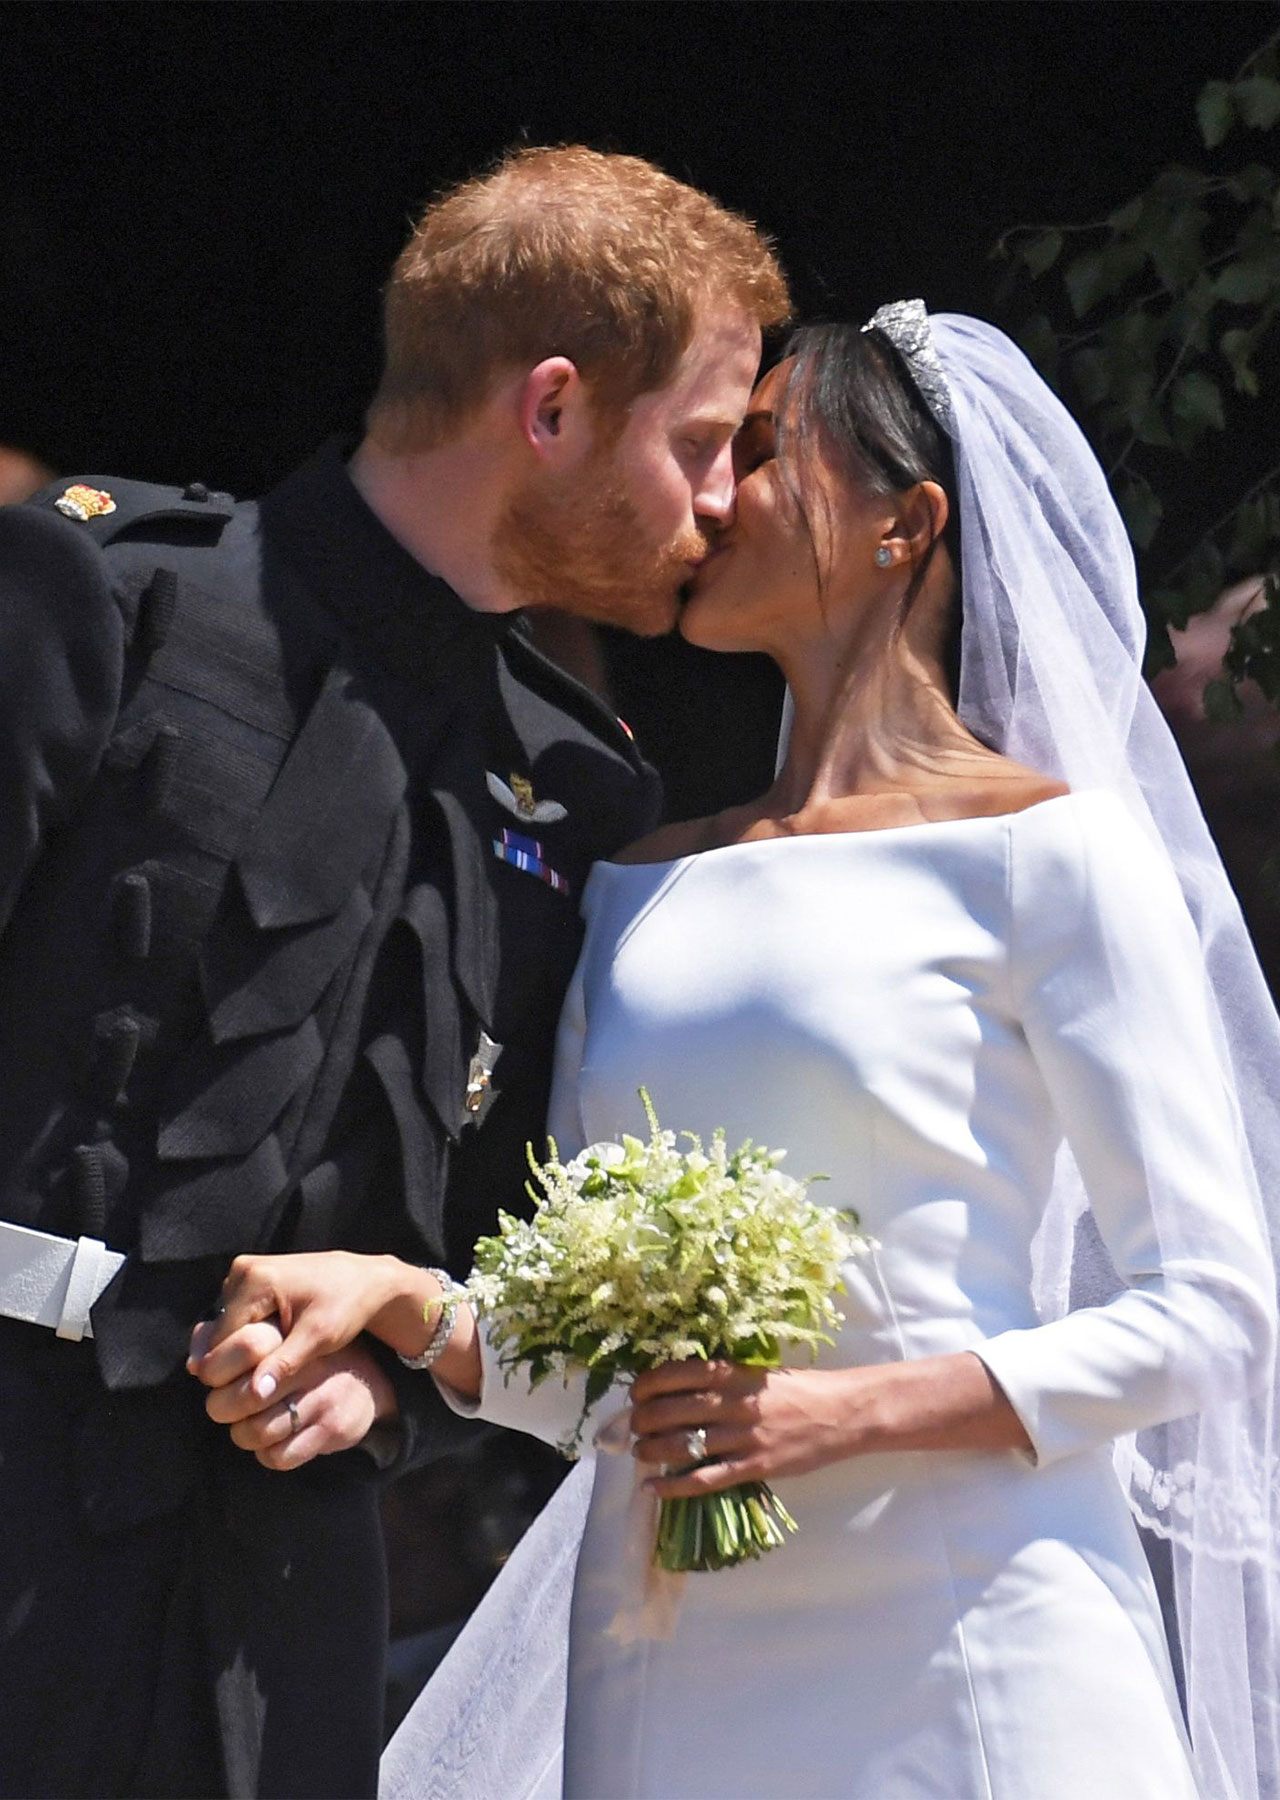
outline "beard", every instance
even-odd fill
[[[677,617],[681,589],[689,577],[689,566],[705,556],[708,542],[701,531],[688,527],[660,544],[648,532],[614,465],[607,461],[573,483],[530,480],[513,498],[495,526],[491,550],[496,571],[530,607],[551,607],[582,618],[649,637],[670,631]]]

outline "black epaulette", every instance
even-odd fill
[[[29,504],[61,514],[89,534],[99,546],[106,546],[145,526],[147,535],[159,527],[187,526],[198,539],[216,538],[233,515],[236,503],[229,494],[214,491],[195,481],[184,488],[107,476],[91,475],[59,480],[33,496]]]

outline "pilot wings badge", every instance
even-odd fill
[[[567,816],[567,809],[559,801],[535,799],[532,783],[528,779],[513,772],[506,781],[491,771],[486,771],[486,782],[490,795],[506,810],[522,821],[544,824],[559,822]]]

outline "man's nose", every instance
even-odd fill
[[[736,490],[731,445],[726,445],[707,470],[705,476],[694,497],[693,508],[695,516],[723,528],[732,522]]]

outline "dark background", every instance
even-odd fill
[[[1205,79],[1229,75],[1277,23],[1272,3],[1021,3],[683,4],[295,3],[77,4],[0,2],[0,443],[23,445],[60,473],[122,474],[259,492],[332,432],[355,432],[378,365],[378,290],[414,216],[432,193],[515,143],[577,140],[645,155],[759,219],[777,239],[803,315],[865,316],[884,299],[920,294],[934,307],[998,315],[992,242],[1014,223],[1079,221],[1107,213],[1171,159],[1202,160],[1192,106]],[[428,1470],[389,1497],[399,1651],[391,1717],[402,1708],[554,1478],[550,1457],[493,1448]],[[713,658],[673,641],[610,646],[617,701],[664,772],[673,815],[703,812],[760,789],[771,763],[777,679],[757,658]]]
[[[993,240],[1009,225],[1104,214],[1168,160],[1201,156],[1192,104],[1207,77],[1229,74],[1276,22],[1271,3],[1021,3],[661,4],[234,3],[10,4],[0,4],[0,167],[4,173],[0,300],[4,337],[0,439],[29,448],[59,471],[111,472],[258,492],[333,431],[355,431],[378,365],[378,289],[415,213],[437,187],[473,170],[512,142],[578,140],[646,155],[760,220],[777,239],[803,314],[866,315],[881,299],[919,293],[935,308],[994,312]],[[620,703],[666,770],[675,812],[701,810],[759,787],[767,762],[774,680],[750,659],[733,667],[670,645],[613,652]]]

